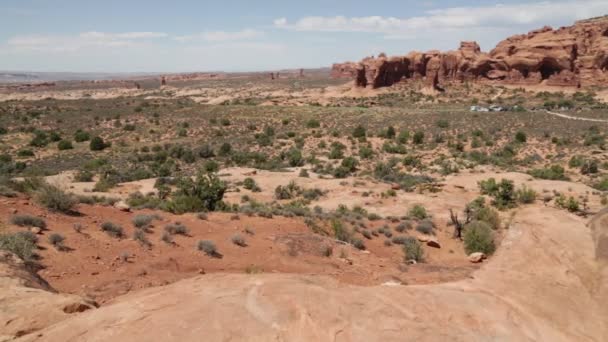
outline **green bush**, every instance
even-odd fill
[[[519,143],[525,143],[527,140],[527,136],[524,132],[520,131],[518,131],[515,136],[515,141]]]
[[[488,255],[492,254],[495,250],[495,246],[493,238],[493,233],[489,224],[481,221],[474,221],[465,226],[464,239],[464,244],[467,254],[478,252],[482,252]]]
[[[494,229],[499,229],[501,221],[499,214],[496,210],[489,207],[483,207],[476,211],[474,217],[478,221],[482,221],[487,223]]]
[[[412,260],[418,262],[422,262],[424,259],[424,251],[421,244],[416,238],[412,237],[407,237],[403,242],[403,249],[405,256],[405,261],[408,262]]]
[[[420,145],[424,143],[424,136],[425,138],[424,132],[420,131],[418,131],[414,134],[413,139],[413,143],[417,145]]]
[[[358,125],[354,130],[353,133],[353,137],[356,138],[365,138],[366,136],[366,130],[362,125]]]
[[[79,170],[74,176],[74,181],[79,182],[92,182],[94,175],[93,173],[87,170]]]
[[[46,229],[47,226],[45,221],[43,218],[37,217],[30,215],[15,215],[11,217],[10,222],[15,225],[23,227],[37,227],[42,229]]]
[[[0,250],[4,250],[10,252],[14,254],[23,260],[27,262],[34,260],[35,251],[37,247],[36,243],[37,239],[35,235],[29,232],[19,232],[12,234],[0,234]]]
[[[73,146],[71,142],[67,140],[62,140],[60,141],[59,141],[57,146],[60,151],[65,150],[73,149]]]
[[[494,205],[500,209],[505,209],[512,208],[516,206],[516,198],[515,187],[514,182],[506,179],[502,179],[500,183],[496,183],[496,181],[493,177],[485,181],[481,181],[478,183],[480,190],[482,194],[492,196],[494,199],[492,203]]]
[[[222,201],[225,192],[227,188],[226,184],[218,178],[215,174],[207,173],[199,173],[195,179],[188,177],[184,177],[177,180],[176,184],[177,190],[171,200],[166,205],[166,209],[171,212],[177,214],[181,214],[189,212],[214,211]]]
[[[68,214],[73,212],[73,207],[77,204],[77,200],[72,195],[65,192],[59,188],[53,185],[49,184],[44,184],[40,189],[35,192],[34,197],[37,202],[41,205],[52,211],[64,213]]]
[[[547,168],[529,170],[529,174],[536,178],[550,180],[568,180],[568,178],[565,174],[564,168],[558,165],[553,165]]]
[[[350,241],[352,236],[352,232],[346,228],[344,226],[339,220],[335,219],[331,221],[331,227],[335,238],[340,241],[348,242]]]
[[[517,190],[516,195],[518,202],[522,203],[523,204],[529,204],[533,203],[536,199],[537,193],[532,189],[524,185],[523,187]]]
[[[108,147],[107,145],[101,137],[97,136],[93,138],[92,138],[89,146],[91,151],[101,151]]]
[[[408,217],[410,218],[414,218],[420,220],[426,219],[428,216],[428,214],[425,207],[421,205],[414,205],[408,212]]]
[[[320,122],[318,120],[314,119],[310,119],[307,123],[306,126],[309,128],[319,128],[320,126]]]
[[[74,135],[74,140],[77,142],[82,142],[89,141],[91,138],[89,133],[78,129]]]

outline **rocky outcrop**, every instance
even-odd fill
[[[606,278],[600,278],[600,269],[594,253],[594,241],[591,229],[585,226],[585,220],[558,209],[535,206],[518,211],[516,222],[507,232],[502,246],[491,260],[468,279],[444,284],[405,286],[351,286],[326,277],[289,274],[213,274],[185,280],[166,286],[151,288],[118,298],[108,305],[76,315],[36,333],[22,337],[19,341],[179,341],[510,341],[605,341],[608,331],[606,311]],[[552,241],[548,245],[537,241]]]
[[[420,52],[412,52],[405,56],[389,57],[382,54],[376,58],[368,57],[357,63],[334,64],[331,76],[354,78],[357,86],[376,88],[390,86],[403,80],[414,79],[424,79],[429,87],[440,88],[442,83],[473,81],[528,85],[541,83],[552,86],[582,87],[583,86],[608,85],[608,16],[576,22],[573,26],[563,27],[556,30],[546,27],[521,35],[512,36],[501,42],[490,53],[483,53],[476,42],[462,42],[458,50],[445,52],[436,51]]]
[[[28,265],[12,253],[0,251],[0,341],[10,340],[42,329],[69,317],[75,313],[81,312],[97,307],[96,303],[74,295],[56,293],[47,282],[34,273]]]

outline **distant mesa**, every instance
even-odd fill
[[[472,81],[519,85],[531,85],[542,84],[550,86],[581,87],[608,85],[608,16],[604,16],[576,22],[573,26],[563,27],[556,30],[546,27],[525,34],[512,36],[501,42],[490,53],[482,52],[477,42],[461,42],[459,50],[444,52],[434,50],[426,52],[411,52],[404,56],[388,57],[382,53],[377,57],[368,57],[357,63],[351,62],[334,64],[332,68],[332,78],[353,78],[358,87],[380,88],[390,86],[398,82],[410,80],[423,80],[429,86],[441,91],[443,83]]]

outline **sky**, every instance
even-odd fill
[[[382,52],[392,55],[402,55],[413,50],[455,50],[461,40],[476,40],[488,52],[501,40],[510,35],[521,33],[547,25],[555,27],[570,25],[576,20],[608,14],[608,0],[482,1],[474,0],[376,0],[372,1],[322,0],[291,1],[285,0],[161,0],[0,0],[0,70],[22,71],[83,72],[178,72],[205,71],[263,71],[290,68],[310,68],[330,66],[334,62],[353,61]]]

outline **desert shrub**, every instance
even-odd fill
[[[301,188],[293,181],[291,181],[288,185],[284,186],[279,185],[275,189],[275,198],[279,200],[284,200],[291,199],[295,197],[301,192]]]
[[[199,173],[195,179],[188,177],[179,178],[176,183],[177,189],[172,199],[166,203],[165,209],[175,214],[181,214],[189,212],[214,211],[222,201],[225,192],[227,188],[226,184],[218,178],[215,174],[205,173]]]
[[[529,174],[536,178],[550,180],[568,180],[568,178],[565,174],[564,168],[559,165],[553,165],[547,168],[529,170]]]
[[[532,189],[524,185],[523,187],[517,190],[516,195],[518,202],[522,203],[523,204],[529,204],[533,203],[536,199],[537,193]]]
[[[482,221],[487,223],[494,229],[500,228],[500,217],[498,213],[495,209],[488,207],[482,207],[476,211],[474,215],[474,219],[478,221]]]
[[[568,163],[569,167],[574,168],[581,167],[585,161],[585,160],[584,156],[578,155],[572,156]]]
[[[132,220],[133,225],[137,228],[146,228],[150,226],[152,222],[155,218],[155,216],[151,215],[141,214],[137,214]]]
[[[501,209],[506,209],[514,207],[516,204],[516,198],[515,187],[514,182],[506,179],[502,179],[500,183],[496,183],[495,179],[491,178],[485,181],[480,181],[478,184],[480,188],[482,194],[490,195],[494,198],[492,204]]]
[[[414,134],[413,139],[413,143],[417,145],[420,145],[424,143],[424,136],[425,138],[424,132],[420,131],[418,131]]]
[[[67,140],[62,140],[58,142],[57,146],[59,150],[66,150],[73,149],[73,146],[71,142]]]
[[[46,229],[47,226],[45,220],[42,218],[24,214],[25,215],[15,215],[11,217],[10,222],[15,225],[23,227],[37,227],[42,229]]]
[[[220,146],[218,154],[220,155],[218,156],[227,156],[231,154],[232,152],[232,147],[230,143],[226,142]]]
[[[17,154],[18,157],[34,157],[35,155],[35,153],[30,149],[22,149],[18,151]]]
[[[171,234],[167,232],[164,232],[161,237],[161,241],[162,241],[168,244],[172,244],[174,243],[173,238]]]
[[[414,205],[408,212],[408,217],[413,218],[420,220],[426,219],[428,216],[427,212],[424,206],[420,205]]]
[[[93,138],[92,138],[89,145],[91,151],[101,151],[108,147],[108,146],[102,138],[98,136],[97,136]]]
[[[405,236],[395,236],[390,241],[394,244],[404,245],[409,237]]]
[[[61,189],[53,185],[44,183],[34,194],[34,199],[41,205],[52,211],[56,212],[67,213],[71,213],[77,201],[72,195],[65,192]]]
[[[474,221],[465,226],[464,239],[464,244],[467,254],[478,252],[481,252],[489,255],[493,253],[495,249],[492,230],[489,224],[481,221]]]
[[[311,119],[307,121],[306,126],[309,128],[318,128],[320,127],[320,123],[319,120],[315,119]]]
[[[254,192],[260,192],[261,190],[262,189],[258,186],[253,178],[247,177],[249,178],[245,178],[243,182],[243,187],[248,190],[250,190]]]
[[[583,175],[595,174],[599,172],[599,170],[598,161],[594,159],[589,159],[591,160],[585,160],[580,170]]]
[[[89,133],[81,130],[80,129],[76,131],[74,135],[74,140],[77,142],[82,142],[89,141],[91,138]]]
[[[405,256],[405,262],[412,260],[419,262],[423,261],[424,257],[424,252],[421,244],[416,238],[412,237],[406,237],[403,243],[403,248]]]
[[[340,241],[349,242],[351,238],[352,234],[352,232],[346,228],[344,226],[339,220],[335,219],[331,221],[331,227],[335,238]]]
[[[371,240],[372,238],[372,237],[371,233],[367,230],[362,230],[361,233],[366,239]]]
[[[518,131],[515,136],[515,141],[519,143],[525,143],[527,140],[527,136],[524,132],[520,131]]]
[[[366,248],[364,243],[363,240],[362,240],[358,238],[352,238],[351,240],[351,244],[356,248],[360,250],[365,250]]]
[[[420,222],[419,222],[417,226],[416,225],[416,230],[421,233],[429,235],[433,233],[434,225],[432,221],[428,220],[424,220]]]
[[[449,121],[446,119],[438,119],[436,123],[437,127],[445,129],[449,127]]]
[[[111,222],[105,222],[101,224],[101,230],[103,231],[107,234],[112,237],[118,238],[122,238],[124,235],[123,229],[122,227]]]
[[[148,239],[144,230],[137,229],[134,233],[133,238],[136,241],[141,245],[145,247],[151,247],[152,244],[151,243]]]
[[[247,244],[243,236],[239,234],[237,234],[231,237],[231,239],[232,243],[238,246],[243,247],[247,247]]]
[[[604,176],[603,178],[594,184],[593,183],[593,187],[601,191],[608,191],[608,176]]]
[[[179,235],[188,236],[189,232],[189,230],[187,227],[180,223],[176,223],[174,224],[170,224],[165,226],[164,231],[172,235]]]
[[[204,144],[199,148],[198,153],[199,157],[205,159],[211,158],[215,156],[214,150],[213,149],[210,145],[206,144]]]
[[[563,195],[560,195],[560,196],[556,198],[555,202],[557,206],[567,210],[571,212],[578,212],[580,209],[580,204],[578,200],[571,196],[567,198]]]
[[[494,178],[488,178],[490,179],[479,181],[478,184],[479,189],[480,187],[480,192],[485,195],[488,195],[493,196],[498,192],[499,188],[498,184]]]
[[[344,157],[344,152],[345,146],[339,143],[333,143],[328,157],[333,160],[338,159],[343,159]]]
[[[93,173],[87,170],[79,170],[74,176],[74,181],[79,182],[92,182],[94,175]]]
[[[197,245],[197,249],[202,252],[209,256],[214,256],[218,255],[217,248],[214,242],[209,240],[200,240]]]
[[[304,158],[303,158],[301,150],[296,148],[291,148],[287,153],[287,159],[289,166],[294,167],[296,167],[304,165]]]
[[[30,232],[19,232],[12,234],[0,234],[0,250],[8,251],[14,254],[23,260],[27,262],[32,261],[34,257],[36,248],[37,248],[36,244],[37,240],[36,236]]]
[[[43,147],[47,146],[50,140],[50,139],[47,133],[43,131],[36,131],[34,136],[32,140],[30,141],[29,145],[35,147]]]
[[[382,145],[382,150],[387,153],[398,154],[406,154],[407,150],[403,144],[396,144],[392,143],[389,141],[385,141]]]
[[[374,154],[374,149],[368,146],[361,146],[359,149],[359,157],[363,159],[370,159]]]
[[[63,250],[64,248],[65,237],[60,234],[56,233],[52,233],[48,238],[49,243],[59,250]]]
[[[356,138],[365,138],[366,136],[366,130],[362,125],[358,125],[354,130],[353,133],[353,137]]]
[[[400,224],[396,226],[395,230],[400,233],[404,232],[405,230],[409,230],[413,228],[411,221],[404,221],[406,222],[401,222]]]

